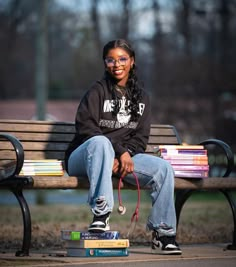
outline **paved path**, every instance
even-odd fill
[[[191,245],[181,246],[183,253],[181,256],[167,256],[152,254],[150,248],[146,247],[131,247],[129,250],[131,254],[127,257],[118,257],[96,258],[88,258],[66,257],[65,251],[42,251],[38,252],[32,251],[29,257],[15,257],[14,254],[9,252],[0,254],[0,266],[20,266],[49,267],[60,267],[64,266],[69,267],[81,266],[90,267],[120,267],[125,265],[125,267],[179,267],[193,267],[197,266],[206,267],[236,267],[236,250],[233,251],[225,250],[226,244],[215,244],[213,245]]]

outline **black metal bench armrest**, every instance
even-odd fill
[[[16,190],[24,188],[29,188],[33,186],[34,182],[32,177],[30,176],[13,176],[15,177],[10,177],[6,179],[0,180],[0,184],[1,188],[10,188],[12,190]]]
[[[14,171],[10,176],[11,177],[13,177],[19,174],[23,166],[24,160],[24,150],[21,143],[20,142],[17,138],[12,135],[3,133],[0,133],[0,138],[4,138],[10,141],[15,151],[16,155],[16,165]],[[5,177],[3,178],[7,178],[9,177]]]
[[[228,144],[221,140],[217,139],[208,139],[201,142],[200,141],[200,145],[205,145],[203,146],[210,145],[215,145],[221,148],[225,154],[225,155],[227,159],[227,167],[224,175],[222,176],[224,177],[228,177],[232,171],[234,166],[234,155],[232,150]]]

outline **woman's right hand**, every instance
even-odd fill
[[[118,159],[115,158],[114,161],[113,165],[113,169],[112,170],[114,174],[117,174],[119,171],[119,167],[120,163],[119,163]]]

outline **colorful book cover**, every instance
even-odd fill
[[[129,247],[129,240],[127,239],[105,239],[89,240],[86,239],[82,240],[66,240],[66,247],[69,248],[125,248]]]
[[[70,257],[119,257],[128,256],[129,254],[129,252],[127,248],[122,248],[116,249],[118,248],[104,249],[100,249],[96,248],[90,249],[92,248],[88,248],[82,249],[84,248],[67,248],[67,256]]]
[[[80,231],[62,230],[61,233],[61,239],[66,240],[82,240],[86,239],[90,240],[107,239],[119,239],[120,235],[118,231],[108,231],[101,233],[93,233]]]

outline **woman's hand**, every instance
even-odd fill
[[[119,171],[122,177],[126,176],[128,173],[132,173],[134,170],[134,164],[132,159],[129,153],[127,152],[123,153],[120,157],[120,166]]]
[[[114,161],[113,165],[113,169],[112,170],[114,174],[117,174],[119,171],[119,166],[120,164],[117,158],[115,158]]]

